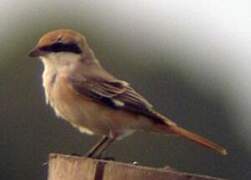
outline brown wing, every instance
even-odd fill
[[[135,91],[127,82],[119,80],[115,80],[95,79],[87,79],[83,77],[74,78],[73,76],[69,78],[71,84],[74,89],[78,94],[88,96],[95,100],[113,108],[121,109],[136,113],[139,113],[146,116],[151,118],[159,122],[163,123],[159,116],[153,111],[152,106],[147,100]]]

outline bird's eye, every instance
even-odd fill
[[[62,43],[57,43],[53,44],[49,46],[42,47],[41,50],[49,52],[70,52],[78,54],[82,53],[81,49],[75,44],[73,43],[66,44]]]

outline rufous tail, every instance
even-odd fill
[[[217,144],[213,142],[208,139],[201,136],[195,133],[189,131],[183,128],[179,127],[176,125],[175,125],[168,128],[168,131],[170,131],[178,135],[186,138],[190,140],[206,147],[216,151],[217,152],[223,155],[227,155],[227,152],[225,148],[220,145]]]
[[[187,130],[181,127],[180,127],[166,117],[156,112],[155,111],[155,115],[156,115],[164,121],[166,125],[163,128],[163,125],[161,125],[164,130],[165,131],[170,134],[171,133],[175,134],[182,137],[186,138],[190,140],[208,148],[214,150],[222,155],[227,155],[227,150],[223,147],[222,146],[215,143],[206,138],[203,137],[197,134]]]

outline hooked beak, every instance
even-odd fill
[[[28,56],[31,57],[38,57],[42,55],[43,53],[44,52],[39,49],[41,48],[35,47],[29,52]]]

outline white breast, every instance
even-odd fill
[[[70,53],[66,53],[62,52],[63,53],[51,53],[45,57],[41,57],[44,66],[44,70],[42,75],[43,85],[43,86],[45,90],[46,103],[49,104],[54,103],[51,101],[52,99],[50,92],[52,88],[58,74],[65,72],[69,72],[73,70],[77,63],[80,58],[80,55],[78,55]]]
[[[75,117],[73,120],[73,114],[69,112],[71,110],[66,106],[70,107],[69,104],[65,103],[62,98],[58,99],[59,98],[55,98],[55,89],[58,88],[59,84],[58,78],[64,74],[70,73],[74,68],[80,57],[77,55],[66,53],[58,53],[56,54],[52,54],[46,57],[42,57],[42,61],[44,66],[44,70],[42,76],[44,91],[45,93],[46,103],[50,105],[54,110],[57,116],[63,118],[63,119],[68,121],[72,125],[77,128],[82,132],[89,134],[93,134],[93,132],[89,129],[84,126],[80,126]],[[73,105],[75,104],[70,104]]]

